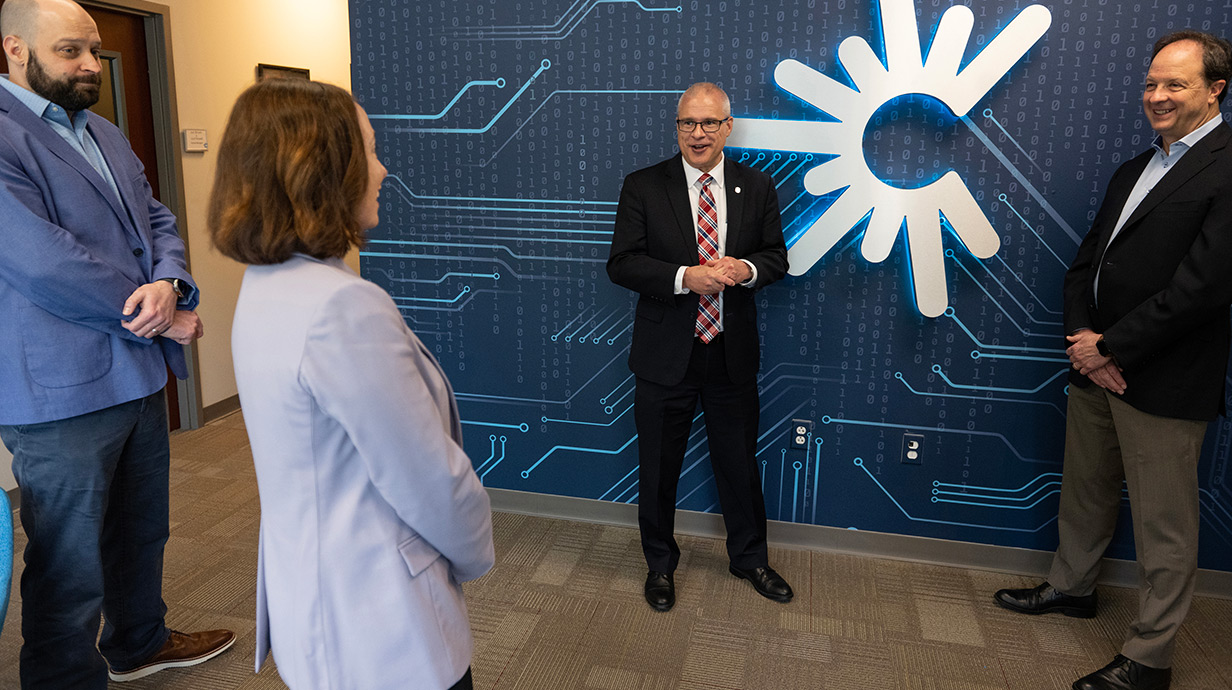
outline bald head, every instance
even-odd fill
[[[0,37],[14,36],[29,41],[37,40],[40,14],[49,11],[56,15],[65,13],[78,18],[86,12],[73,0],[8,0],[0,10]]]
[[[689,86],[681,96],[678,102],[678,115],[685,102],[701,97],[711,97],[716,99],[722,104],[724,117],[730,116],[731,112],[730,98],[722,88],[715,83],[707,82],[698,82]]]
[[[3,37],[3,51],[9,65],[11,82],[36,93],[72,112],[84,109],[97,102],[101,68],[98,56],[101,42],[95,22],[81,6],[72,0],[8,0],[0,10],[0,33]]]

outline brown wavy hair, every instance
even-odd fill
[[[217,169],[208,211],[208,228],[213,245],[224,255],[247,264],[272,264],[284,262],[297,252],[320,258],[341,257],[364,240],[356,212],[367,190],[367,161],[355,103],[349,92],[330,84],[296,79],[267,79],[244,90],[233,107],[219,148]]]

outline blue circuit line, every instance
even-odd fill
[[[489,436],[491,450],[488,458],[476,468],[476,473],[480,470],[495,458],[496,452],[496,444],[497,436],[494,434]]]
[[[581,318],[584,313],[586,313],[586,310],[581,311],[575,317],[565,324],[557,333],[550,337],[550,340],[554,342],[558,340],[559,336],[562,334]]]
[[[612,230],[589,230],[556,228],[536,227],[524,225],[510,226],[502,226],[479,224],[439,224],[435,223],[431,225],[435,229],[453,229],[469,231],[478,230],[549,233],[583,235],[612,236]],[[611,225],[610,221],[595,221],[606,225]],[[436,231],[435,235],[445,234]],[[531,239],[527,238],[517,237],[517,239]],[[564,221],[568,222],[581,222],[579,221]],[[451,218],[455,216],[448,214]]]
[[[981,341],[971,332],[957,315],[953,307],[948,307],[943,314],[950,318],[966,333],[968,337],[982,349],[987,350],[1009,350],[1019,352],[1033,352],[1054,354],[1063,353],[1065,349],[1049,348],[1040,348],[1025,346],[1011,346],[986,344]],[[1059,335],[1054,335],[1049,337],[1054,337],[1059,339]]]
[[[1000,354],[996,353],[981,353],[978,351],[972,351],[972,358],[976,360],[987,359],[1010,360],[1056,363],[1069,363],[1068,358],[1059,358],[1037,357],[1021,355]]]
[[[819,496],[818,497],[820,471],[821,465],[821,448],[823,444],[823,440],[819,437],[814,437],[814,442],[816,449],[814,468],[814,485],[813,496],[814,498],[812,516],[812,524],[817,524],[816,515]]]
[[[513,241],[528,243],[557,244],[570,246],[575,245],[590,245],[607,247],[611,244],[610,240],[588,240],[569,238],[528,237],[501,235],[481,235],[468,232],[464,234],[468,239],[475,240]],[[462,233],[417,233],[416,237],[426,240],[442,237],[446,238]],[[462,229],[479,230],[486,229],[481,226],[476,226]]]
[[[947,385],[956,388],[967,390],[977,390],[993,392],[1033,394],[1039,392],[1055,380],[1068,373],[1068,368],[1062,369],[1042,383],[1033,389],[1021,389],[997,387],[987,387],[965,384],[959,384],[952,381],[943,371],[940,365],[934,364],[931,368],[932,372],[939,375]]]
[[[789,165],[793,162],[799,159],[799,155],[792,151],[784,160],[783,164],[776,170],[772,173],[770,173],[772,177],[780,173]],[[790,174],[782,179],[790,178]]]
[[[386,176],[387,181],[391,180],[396,182],[414,199],[433,201],[475,201],[488,202],[542,204],[587,204],[616,206],[619,202],[582,200],[550,200],[496,197],[459,197],[419,195],[413,192],[398,175],[391,173]],[[474,206],[440,206],[431,208],[453,208],[474,210]],[[527,211],[529,209],[496,209],[494,210]],[[545,209],[534,212],[547,212]]]
[[[1019,283],[1044,310],[1051,314],[1060,315],[1062,312],[1049,309],[1043,300],[1023,281],[1022,277],[1007,264],[1000,254],[996,254],[996,258],[1001,264]]]
[[[506,437],[503,436],[500,438],[501,442],[501,449],[500,458],[485,471],[480,476],[481,483],[486,477],[486,475],[496,468],[507,457],[506,448]]]
[[[619,486],[639,469],[640,465],[635,465],[632,470],[614,484],[596,500],[602,500],[612,491]],[[620,495],[623,495],[624,491],[612,498],[614,500],[618,499]]]
[[[428,298],[397,296],[393,296],[394,301],[427,302],[434,303],[455,304],[471,291],[470,286],[464,286],[457,296],[451,299],[437,298]]]
[[[1080,244],[1082,239],[1056,210],[1046,201],[1044,197],[1008,159],[977,125],[967,116],[961,116],[960,120],[966,124],[971,131],[1023,186],[1028,192],[1049,214],[1060,227],[1069,235],[1076,245]]]
[[[1056,337],[1051,334],[1031,332],[1023,327],[1005,308],[1001,301],[994,297],[988,290],[966,267],[962,262],[957,260],[953,249],[945,249],[945,255],[949,258],[954,259],[954,263],[962,270],[988,299],[994,303],[998,309],[1013,326],[1026,337]],[[1021,309],[1021,304],[1005,287],[999,280],[994,277],[992,278]],[[1032,321],[1036,320],[1023,307],[1023,311]],[[1049,326],[1058,324],[1045,324]]]
[[[565,424],[601,427],[611,427],[622,417],[632,409],[633,405],[631,404],[627,407],[610,421],[605,423],[599,422],[591,422],[562,419],[549,418],[545,416],[540,419],[545,423],[551,422]]]
[[[919,396],[938,397],[943,397],[977,401],[986,401],[1007,402],[1019,404],[1045,405],[1051,407],[1064,417],[1065,413],[1060,407],[1053,403],[1045,401],[1037,401],[1007,398],[989,397],[940,393],[933,393],[921,391],[914,388],[906,381],[901,372],[896,372],[895,377],[912,393]]]
[[[385,243],[439,247],[502,250],[515,259],[526,260],[560,261],[570,263],[606,263],[606,259],[592,259],[550,256],[523,255],[515,253],[511,248],[500,244],[490,244],[410,241],[398,242],[372,240],[368,244]],[[392,258],[411,258],[416,255],[394,252],[367,252],[367,256],[374,256]]]
[[[525,118],[521,122],[505,142],[500,145],[487,160],[478,167],[487,167],[534,117],[558,94],[581,94],[602,95],[621,94],[648,95],[677,95],[684,92],[681,90],[555,90],[550,94]]]
[[[371,267],[371,270],[385,274],[386,280],[398,283],[433,284],[441,284],[451,277],[476,278],[499,279],[499,273],[484,274],[480,273],[449,272],[437,279],[424,279],[402,278],[394,277],[389,269],[377,267]]]
[[[460,424],[497,428],[503,428],[517,430],[525,433],[530,429],[527,423],[515,424],[510,424],[462,419]]]
[[[1044,172],[1043,168],[1037,163],[1032,155],[1028,153],[1010,133],[1002,126],[1000,122],[993,117],[994,113],[990,108],[986,108],[982,114],[996,125],[1006,137],[1031,163],[1034,167],[1042,173]]]
[[[1051,477],[1059,479],[1062,477],[1061,473],[1049,472],[1039,474],[1030,481],[1015,489],[1011,489],[981,486],[966,484],[957,484],[934,481],[933,486],[938,488],[975,489],[992,492],[1005,493],[1019,493],[1025,491],[1037,482],[1045,479]],[[1047,482],[1050,483],[1058,483],[1056,482]]]
[[[606,404],[608,399],[618,391],[624,387],[628,382],[634,378],[634,374],[629,374],[626,378],[609,391],[606,395],[600,398],[599,401],[602,404]]]
[[[1036,319],[1021,301],[1010,291],[1004,281],[992,273],[988,265],[982,261],[976,262],[984,271],[1010,298],[1023,312],[1029,320],[1037,324],[1047,326],[1063,326],[1063,322],[1041,321]],[[962,268],[975,281],[975,277],[963,265]],[[947,254],[952,258],[954,257],[954,252],[947,250]]]
[[[410,115],[388,114],[369,114],[369,120],[432,120],[442,118],[461,98],[470,88],[477,86],[496,86],[501,89],[506,85],[503,77],[495,80],[475,80],[468,82],[446,106],[438,113],[434,115]]]
[[[1057,260],[1062,266],[1068,268],[1068,263],[1061,259],[1041,235],[1037,231],[1019,212],[1008,200],[1008,196],[1004,193],[1000,193],[998,197],[1019,219],[1027,229],[1031,231],[1044,246]]]
[[[961,491],[945,491],[934,488],[933,495],[938,496],[958,496],[976,499],[993,500],[1022,503],[1031,500],[1047,489],[1054,489],[1047,494],[1050,495],[1057,493],[1056,487],[1060,487],[1061,483],[1058,481],[1052,481],[1044,484],[1028,495],[1023,497],[999,496]]]
[[[396,128],[396,132],[438,133],[461,134],[481,134],[489,131],[503,115],[536,80],[540,75],[551,67],[551,61],[545,58],[541,62],[539,67],[534,73],[484,127],[480,128],[419,128],[415,127],[405,128]]]
[[[529,27],[507,26],[499,26],[485,27],[481,26],[461,27],[451,32],[463,40],[561,40],[568,37],[594,8],[601,4],[618,4],[623,3],[636,4],[642,10],[648,12],[683,12],[681,6],[663,8],[659,7],[648,7],[638,0],[590,0],[592,4],[560,28],[533,26]],[[576,2],[555,24],[565,21],[568,15],[577,4]],[[561,34],[566,25],[568,30]]]
[[[598,370],[574,392],[563,400],[551,400],[540,398],[525,398],[461,392],[455,392],[455,398],[460,401],[487,402],[509,404],[525,403],[534,404],[566,404],[572,402],[574,398],[584,390],[615,362],[621,359],[627,348],[624,348]]]
[[[969,523],[916,517],[910,514],[875,476],[865,466],[862,459],[858,457],[854,459],[854,464],[862,469],[866,474],[907,519],[912,521],[982,529],[1029,533],[1037,533],[1058,519],[1055,515],[1041,525],[1033,529],[1010,527],[1003,527],[977,523]]]
[[[970,430],[951,429],[939,427],[935,428],[916,425],[906,425],[839,418],[834,418],[826,414],[822,419],[822,424],[850,424],[858,426],[863,426],[899,429],[911,431],[942,433],[977,436],[999,439],[1019,461],[1031,464],[1056,464],[1055,461],[1042,460],[1024,457],[1010,442],[1005,436],[999,433]]]
[[[1041,497],[1031,504],[1022,506],[1012,506],[982,503],[973,501],[960,501],[937,498],[935,495],[932,500],[933,503],[940,503],[955,504],[978,507],[993,508],[1008,510],[1029,510],[1048,498],[1061,492],[1058,490],[1049,493]]]
[[[521,473],[522,479],[528,479],[531,473],[551,455],[557,450],[570,450],[588,453],[607,455],[616,455],[626,449],[638,438],[635,433],[627,442],[618,449],[614,450],[608,450],[582,447],[561,445],[555,446],[546,453],[537,461]]]
[[[613,317],[623,318],[618,309],[613,309],[612,313],[607,315],[578,340],[579,343],[585,343],[589,337],[590,337]],[[592,341],[597,344],[600,339],[597,337]]]
[[[571,342],[573,337],[580,333],[582,329],[586,328],[601,312],[597,312],[590,317],[570,335],[565,337],[565,342]],[[583,342],[581,339],[579,342]]]

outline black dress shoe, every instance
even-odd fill
[[[1098,602],[1097,591],[1085,596],[1072,596],[1059,591],[1046,581],[1037,587],[1025,589],[1003,589],[996,592],[994,596],[996,603],[1005,608],[1018,612],[1032,615],[1057,612],[1073,617],[1091,618],[1096,615]]]
[[[791,588],[781,576],[770,567],[759,567],[748,570],[739,569],[734,566],[729,566],[729,571],[735,576],[750,581],[757,592],[766,598],[785,603],[790,601],[793,597],[793,592]]]
[[[1111,663],[1103,668],[1076,681],[1072,686],[1072,690],[1166,690],[1170,687],[1171,675],[1171,668],[1155,668],[1144,665],[1118,654]]]
[[[644,587],[644,593],[647,603],[657,611],[669,611],[675,603],[673,574],[654,571],[649,571]]]

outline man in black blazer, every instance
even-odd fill
[[[1190,605],[1197,568],[1199,509],[1197,463],[1208,422],[1223,413],[1230,337],[1229,308],[1232,303],[1232,132],[1218,110],[1232,73],[1232,44],[1207,34],[1187,30],[1163,37],[1156,43],[1143,94],[1144,113],[1157,134],[1153,149],[1127,162],[1112,176],[1104,201],[1064,280],[1064,319],[1072,366],[1059,523],[1060,541],[1047,582],[1035,588],[1000,590],[994,598],[1003,607],[1029,614],[1057,612],[1080,617],[1094,617],[1097,606],[1095,587],[1101,557],[1113,534],[1121,501],[1122,481],[1128,486],[1140,577],[1139,611],[1113,663],[1073,683],[1076,690],[1168,689],[1176,634]]]
[[[757,380],[760,358],[754,291],[785,276],[787,261],[775,187],[769,175],[724,158],[723,146],[733,127],[729,97],[717,85],[702,82],[689,87],[679,100],[676,124],[681,154],[627,176],[622,189],[607,268],[611,281],[639,293],[628,366],[636,376],[635,419],[639,437],[639,523],[648,569],[644,595],[656,610],[669,611],[675,600],[673,573],[681,555],[673,534],[678,481],[698,400],[704,412],[711,461],[728,535],[727,544],[732,575],[750,580],[758,593],[777,601],[790,601],[793,590],[768,564],[765,508],[755,456],[759,417]]]

